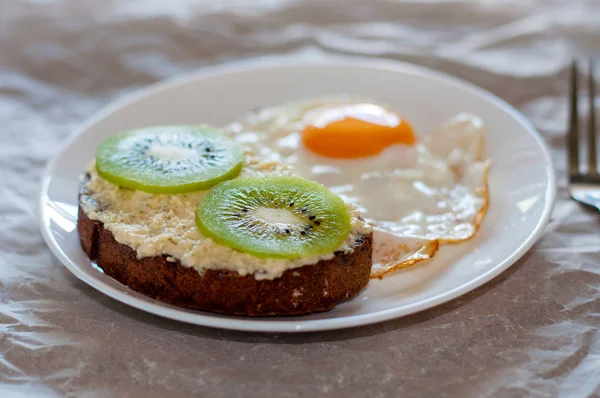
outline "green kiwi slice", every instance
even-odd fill
[[[351,216],[342,199],[317,182],[290,176],[275,176],[271,177],[260,177],[240,178],[224,182],[212,188],[202,200],[198,207],[196,220],[198,227],[202,234],[225,246],[263,258],[282,258],[287,259],[332,253],[340,246],[347,237],[351,228]]]
[[[221,181],[236,177],[240,172],[244,158],[243,150],[236,144],[213,128],[205,126],[161,126],[144,128],[126,132],[109,138],[102,142],[97,151],[96,158],[96,167],[99,175],[107,181],[120,186],[152,193],[177,194],[207,189]]]

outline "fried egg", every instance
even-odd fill
[[[370,101],[352,98],[323,98],[265,108],[248,114],[241,120],[224,128],[237,140],[247,145],[262,159],[291,165],[297,175],[320,182],[349,202],[357,206],[365,220],[374,227],[374,244],[372,276],[380,278],[385,274],[433,257],[441,243],[448,242],[455,243],[469,239],[475,234],[485,214],[488,204],[487,174],[491,162],[483,157],[485,132],[482,120],[473,114],[462,113],[443,123],[436,131],[417,134],[409,122],[389,107]]]

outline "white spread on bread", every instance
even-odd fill
[[[318,256],[311,256],[294,259],[263,259],[223,246],[202,235],[196,226],[195,219],[196,209],[206,191],[202,191],[188,194],[170,195],[152,194],[120,187],[103,180],[96,172],[95,161],[86,168],[89,178],[84,187],[84,194],[81,201],[82,208],[90,219],[100,221],[114,236],[116,241],[135,249],[139,258],[162,256],[179,260],[183,266],[192,267],[202,274],[206,269],[218,269],[236,271],[242,276],[252,274],[257,280],[278,278],[287,270],[334,258],[334,252]],[[291,168],[276,162],[261,163],[248,152],[241,176],[293,174]],[[352,217],[352,229],[346,240],[336,251],[351,252],[359,235],[369,234],[372,230],[359,216],[359,211],[354,205],[346,204]]]

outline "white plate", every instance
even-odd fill
[[[388,61],[337,57],[303,63],[290,63],[283,60],[221,67],[199,72],[171,82],[155,85],[109,107],[93,117],[48,165],[43,181],[39,206],[41,230],[47,243],[54,253],[78,278],[119,301],[151,313],[194,324],[238,330],[280,332],[324,330],[369,324],[403,316],[446,302],[470,291],[495,277],[524,255],[542,234],[551,213],[555,198],[555,178],[549,154],[541,138],[528,121],[511,106],[492,94],[461,80],[413,65]],[[276,105],[287,101],[338,93],[349,93],[371,97],[392,105],[410,121],[419,133],[430,132],[443,121],[459,112],[468,111],[481,116],[488,127],[487,152],[493,163],[489,177],[491,205],[480,230],[474,239],[458,245],[443,246],[434,259],[387,277],[381,281],[373,279],[360,295],[329,312],[293,318],[256,319],[221,316],[174,307],[148,298],[131,290],[103,274],[86,256],[80,247],[76,229],[78,176],[93,157],[100,140],[123,130],[149,125],[206,122],[221,126],[260,106]]]

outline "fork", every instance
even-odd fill
[[[588,92],[589,113],[587,135],[587,167],[584,172],[580,167],[579,138],[580,133],[578,113],[579,108],[578,91],[578,69],[576,60],[572,61],[570,87],[570,109],[569,116],[568,149],[569,168],[568,173],[569,177],[568,190],[571,197],[575,200],[585,205],[593,207],[600,211],[600,175],[597,170],[596,151],[596,128],[594,106],[595,91],[594,68],[593,60],[589,59]]]

